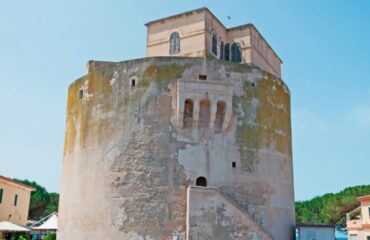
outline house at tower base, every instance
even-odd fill
[[[351,212],[347,214],[346,219],[347,217],[347,223],[348,239],[351,240],[370,240],[370,195],[365,195],[367,196],[361,196],[356,199],[360,202],[360,206]]]
[[[71,84],[68,91],[67,115],[58,229],[58,240],[81,239],[125,239],[129,240],[160,239],[196,240],[209,239],[220,240],[231,239],[285,240],[294,238],[294,201],[291,140],[290,95],[288,87],[280,78],[280,67],[281,61],[254,26],[249,24],[227,30],[208,9],[203,8],[148,23],[147,58],[116,62],[89,61],[86,74]]]
[[[25,226],[27,225],[28,214],[30,201],[31,192],[35,191],[35,188],[18,182],[6,177],[0,175],[0,221],[7,221],[18,225]]]
[[[23,227],[27,225],[28,214],[29,210],[30,200],[31,193],[37,189],[13,180],[9,178],[0,175],[0,240],[4,239],[9,236],[13,233],[18,232],[24,232],[29,230]]]

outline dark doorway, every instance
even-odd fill
[[[196,186],[200,186],[207,187],[207,181],[205,177],[198,177],[196,181]]]

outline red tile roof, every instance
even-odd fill
[[[3,180],[10,183],[15,184],[23,188],[27,188],[25,189],[32,191],[36,191],[36,189],[35,188],[19,182],[3,176],[1,174],[0,176],[0,180]]]
[[[363,196],[357,197],[357,200],[360,202],[369,201],[370,199],[370,195],[367,195]]]

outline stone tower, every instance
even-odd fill
[[[290,107],[290,94],[288,88],[281,79],[280,66],[282,62],[255,27],[251,24],[227,29],[206,7],[148,23],[147,58],[118,62],[89,61],[87,74],[74,82],[69,88],[60,209],[58,240],[113,239],[144,240],[263,239],[288,240],[293,235],[294,217],[294,202],[292,162]]]

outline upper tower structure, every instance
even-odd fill
[[[147,57],[162,56],[180,56],[195,57],[212,56],[221,60],[237,62],[255,66],[276,76],[281,78],[281,67],[282,61],[253,24],[247,24],[231,28],[227,28],[217,19],[213,13],[206,8],[201,8],[153,21],[146,24],[148,30],[147,41]]]

